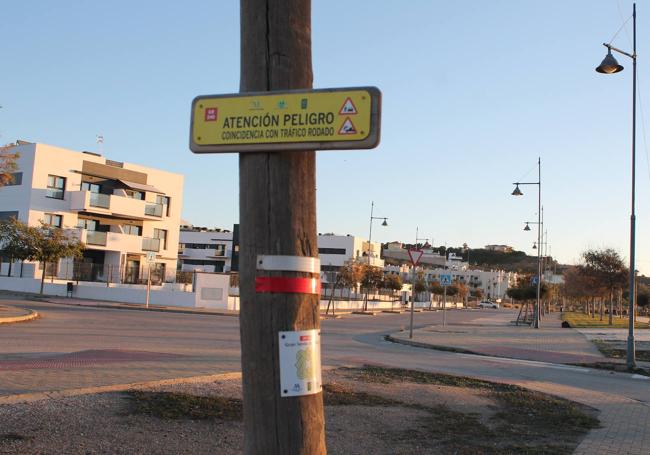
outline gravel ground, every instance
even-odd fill
[[[346,392],[353,400],[345,405],[328,405],[326,393],[326,433],[328,453],[346,455],[384,454],[519,453],[510,449],[500,450],[517,442],[502,439],[484,446],[484,437],[495,437],[489,429],[482,434],[475,429],[491,423],[498,409],[487,390],[452,386],[409,382],[376,383],[361,382],[353,370],[331,370],[324,374],[324,382]],[[240,420],[211,418],[199,420],[161,418],[135,411],[133,396],[125,390],[46,399],[27,403],[0,405],[0,454],[84,454],[241,454],[243,445],[243,426]],[[143,392],[169,392],[201,397],[224,397],[237,399],[241,397],[241,381],[237,375],[226,375],[207,382],[184,383],[138,387]],[[540,451],[535,453],[570,453],[581,438],[574,436],[568,438],[561,450]],[[468,441],[482,441],[468,451],[462,449],[465,433]],[[367,397],[379,396],[385,403],[374,402]],[[371,395],[354,394],[361,391]]]

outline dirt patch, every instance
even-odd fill
[[[627,341],[611,340],[604,340],[594,339],[592,341],[603,355],[610,358],[625,359],[627,355]],[[635,341],[635,358],[639,361],[646,361],[650,362],[650,341]]]
[[[325,405],[327,446],[329,454],[507,454],[511,453],[554,454],[571,453],[588,430],[599,425],[591,410],[570,402],[518,387],[459,377],[407,370],[368,367],[354,369],[346,368],[325,372],[323,396]],[[242,453],[243,436],[240,377],[231,377],[215,381],[157,386],[128,391],[43,400],[31,403],[0,406],[0,454],[38,453],[43,454],[142,454],[217,453],[225,455]]]

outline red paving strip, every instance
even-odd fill
[[[177,354],[143,351],[119,350],[86,350],[71,353],[54,355],[32,359],[10,360],[0,360],[0,371],[10,371],[34,369],[62,369],[79,368],[108,363],[127,362],[157,361],[183,358],[187,356]]]

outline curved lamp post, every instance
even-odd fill
[[[516,196],[522,196],[523,194],[519,187],[521,185],[538,185],[538,222],[526,222],[525,230],[530,230],[529,224],[537,224],[538,243],[541,243],[541,228],[542,224],[541,217],[541,158],[538,157],[538,182],[514,182],[515,188],[511,195]],[[540,307],[541,285],[541,249],[538,249],[538,272],[537,279],[536,302],[536,307],[534,313],[533,328],[540,328]]]
[[[633,370],[636,366],[635,356],[634,323],[635,297],[636,297],[635,286],[635,190],[636,133],[636,91],[637,69],[636,36],[636,5],[634,2],[632,15],[633,21],[633,50],[632,54],[628,53],[606,43],[602,44],[608,49],[607,54],[601,63],[596,69],[597,72],[605,74],[614,74],[622,71],[624,67],[620,65],[612,54],[613,51],[631,58],[633,63],[632,76],[632,161],[631,184],[631,205],[630,228],[630,254],[629,277],[629,327],[627,343],[627,354],[626,363],[629,370]]]
[[[371,201],[371,206],[370,223],[368,244],[367,259],[368,266],[372,265],[370,257],[372,249],[371,243],[372,233],[372,226],[373,220],[383,219],[382,226],[388,226],[387,219],[386,217],[377,217],[373,216],[374,212],[374,201]],[[367,288],[366,291],[364,306],[364,311],[367,311],[368,299],[368,295],[369,291]]]

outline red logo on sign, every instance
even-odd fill
[[[218,108],[214,107],[215,108],[206,108],[205,111],[205,121],[215,121],[217,120]]]
[[[302,335],[304,336],[300,336],[300,341],[303,342],[309,341],[311,340],[311,336],[310,336]]]

